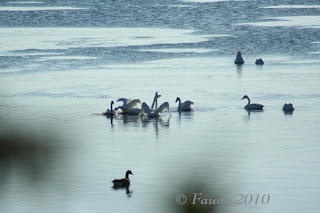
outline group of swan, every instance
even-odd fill
[[[264,105],[255,103],[251,104],[250,99],[250,98],[246,95],[245,94],[241,100],[246,99],[248,100],[248,104],[243,108],[249,111],[252,110],[263,110]],[[292,103],[285,103],[283,107],[283,111],[288,112],[292,112],[294,109],[294,107]]]
[[[165,102],[158,107],[158,103],[157,99],[162,96],[156,92],[151,106],[150,108],[146,102],[141,103],[141,108],[136,108],[136,106],[142,102],[138,99],[133,99],[133,100],[126,98],[121,98],[116,101],[119,102],[123,102],[122,106],[116,107],[118,108],[113,109],[114,102],[111,100],[111,105],[109,110],[108,108],[104,115],[113,116],[117,114],[138,115],[146,115],[152,117],[160,116],[163,111],[167,110],[170,116],[171,116],[170,110],[168,102]],[[178,112],[185,111],[190,111],[194,110],[193,106],[194,102],[190,101],[181,102],[181,100],[178,96],[175,102],[179,102],[178,105]],[[243,108],[249,111],[254,110],[263,110],[264,105],[256,103],[251,103],[250,98],[245,94],[241,100],[245,99],[249,100],[248,101],[247,105]],[[283,111],[293,111],[294,107],[292,103],[285,103],[283,107]],[[117,109],[121,109],[120,113]]]
[[[158,98],[162,96],[157,93],[156,91],[151,107],[145,102],[141,103],[140,99],[135,99],[121,98],[116,101],[119,102],[123,102],[122,106],[116,107],[114,110],[113,107],[114,102],[112,100],[111,103],[110,109],[108,109],[104,114],[103,112],[104,115],[113,116],[119,113],[119,114],[136,115],[146,115],[150,117],[153,117],[160,116],[163,111],[166,109],[171,117],[171,115],[168,101],[163,103],[158,107]],[[181,103],[181,99],[177,96],[176,102],[180,101],[179,102],[178,109],[179,114],[182,111],[191,111],[194,109],[193,106],[194,102],[190,101],[188,101]],[[139,108],[135,107],[139,104],[141,104],[141,108]],[[118,112],[119,108],[122,111]]]
[[[241,50],[238,50],[237,53],[236,58],[234,63],[240,65],[245,63],[243,59]],[[262,65],[264,64],[264,60],[260,58],[261,59],[256,59],[256,60],[255,64],[258,65]]]

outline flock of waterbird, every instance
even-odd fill
[[[146,115],[149,117],[157,117],[161,115],[164,110],[167,110],[171,117],[171,115],[168,101],[163,103],[158,107],[158,98],[162,96],[157,93],[156,91],[151,107],[145,102],[141,103],[140,99],[121,98],[116,101],[118,102],[122,102],[123,104],[113,109],[114,101],[111,101],[111,105],[109,110],[108,108],[107,111],[102,115],[113,116],[114,116],[118,114],[133,115]],[[190,111],[194,110],[193,106],[194,102],[190,101],[181,102],[181,98],[177,97],[176,102],[180,102],[178,104],[178,112],[185,111]],[[141,104],[141,108],[135,107],[139,104]]]
[[[116,101],[119,102],[123,102],[122,106],[119,106],[114,109],[113,108],[114,103],[115,102],[111,101],[111,105],[109,110],[102,114],[109,116],[114,116],[118,114],[137,115],[146,115],[151,117],[160,116],[162,112],[166,109],[171,116],[168,102],[165,102],[158,107],[158,98],[162,96],[157,93],[156,91],[152,104],[150,108],[144,101],[141,105],[141,108],[137,108],[136,106],[141,103],[139,99],[121,98]],[[126,173],[125,178],[121,179],[116,179],[112,181],[114,185],[113,187],[116,188],[129,187],[131,183],[129,177],[130,173],[132,176],[133,174],[129,169]],[[185,111],[190,111],[195,110],[193,106],[194,102],[190,101],[181,102],[181,98],[177,97],[176,102],[178,102],[178,112]],[[243,108],[249,111],[254,110],[263,110],[264,105],[256,103],[251,103],[250,98],[245,94],[241,100],[245,99],[249,100],[248,101],[247,105]],[[238,50],[234,64],[244,64],[244,60],[243,60],[241,51]],[[295,109],[292,103],[285,103],[283,107],[283,111],[287,112],[291,112]],[[260,65],[265,64],[262,58],[256,60],[255,64]]]

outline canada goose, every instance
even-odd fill
[[[112,181],[114,185],[113,187],[116,188],[124,187],[128,187],[131,183],[130,179],[129,178],[130,173],[132,175],[134,174],[129,170],[127,170],[126,174],[124,179],[115,179]]]

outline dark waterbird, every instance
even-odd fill
[[[132,170],[128,170],[126,173],[125,178],[123,179],[116,179],[112,181],[114,185],[113,188],[121,188],[130,186],[131,182],[129,178],[130,173],[132,175],[134,174],[130,171]]]

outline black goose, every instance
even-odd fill
[[[128,187],[131,183],[131,182],[129,178],[129,174],[133,175],[133,174],[129,169],[126,173],[125,178],[123,179],[116,179],[112,181],[114,185],[113,187],[116,188],[124,187]]]

